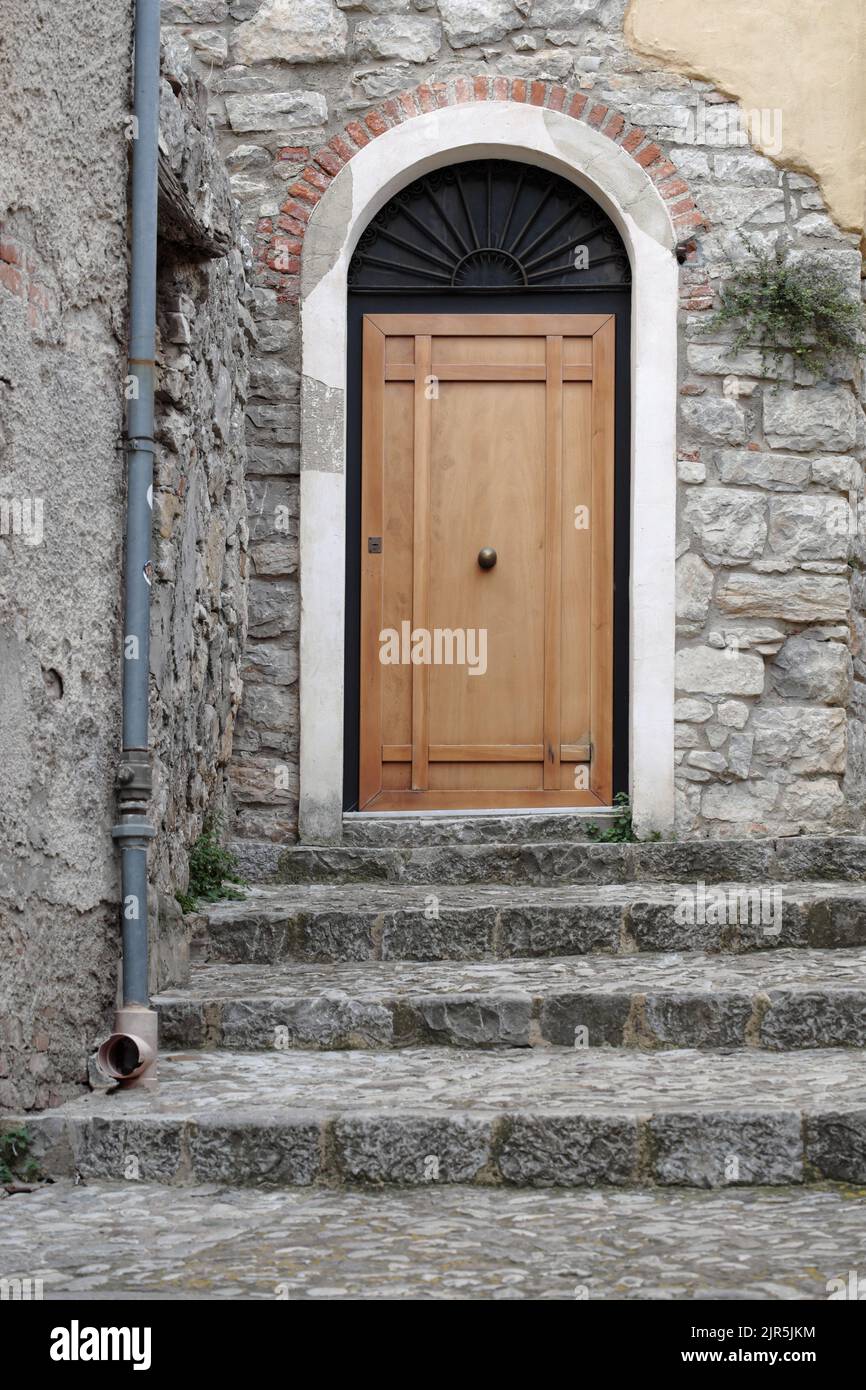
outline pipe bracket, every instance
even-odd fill
[[[138,801],[149,798],[152,790],[152,776],[150,762],[146,754],[136,756],[124,752],[117,770],[115,781],[115,789],[120,803],[127,801]]]

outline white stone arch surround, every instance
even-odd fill
[[[575,182],[604,208],[622,235],[632,266],[632,342],[629,764],[633,812],[637,834],[672,830],[674,817],[674,713],[677,315],[678,267],[674,252],[677,239],[667,210],[651,179],[626,151],[593,127],[552,110],[490,100],[453,106],[412,118],[364,146],[337,174],[314,210],[304,240],[300,298],[302,346],[300,519],[300,837],[307,842],[338,842],[342,834],[345,535],[346,524],[345,429],[347,274],[351,254],[370,220],[396,191],[438,166],[488,157],[507,158],[543,166]]]

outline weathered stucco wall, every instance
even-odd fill
[[[863,435],[860,370],[843,363],[832,381],[813,383],[784,364],[777,384],[754,351],[730,358],[730,334],[704,335],[701,326],[717,296],[726,255],[741,252],[741,234],[831,262],[860,294],[859,240],[828,218],[821,190],[796,155],[792,172],[742,144],[740,110],[715,84],[722,77],[672,69],[667,49],[661,57],[637,52],[625,27],[627,0],[422,0],[260,0],[165,0],[163,18],[189,35],[207,82],[233,184],[256,247],[259,344],[253,361],[248,419],[250,502],[254,512],[248,649],[233,782],[241,836],[277,840],[294,831],[297,799],[298,557],[297,553],[298,379],[297,302],[304,226],[347,158],[395,124],[442,104],[493,99],[506,83],[508,99],[569,110],[577,95],[616,141],[628,139],[636,126],[685,179],[683,219],[691,191],[705,217],[681,268],[680,410],[678,459],[679,483],[678,829],[683,834],[789,833],[862,824],[862,677],[856,564],[856,521],[839,537],[839,509],[861,496]],[[808,111],[827,110],[827,131],[843,119],[844,95],[821,57],[824,91],[814,76]],[[776,89],[761,90],[759,72],[748,105],[770,107]],[[798,26],[802,69],[813,61],[808,28]],[[706,17],[709,27],[729,23],[729,5]],[[848,12],[831,19],[837,39]],[[786,73],[791,43],[776,58]],[[747,48],[742,29],[728,47]]]
[[[103,14],[68,4],[20,6],[6,32],[0,83],[15,115],[14,147],[4,159],[0,245],[0,402],[0,763],[0,1107],[41,1108],[87,1082],[87,1057],[110,1023],[119,969],[118,870],[111,832],[120,730],[121,565],[124,512],[123,426],[127,276],[127,127],[130,102],[131,5],[111,5]],[[163,55],[161,150],[185,200],[187,232],[215,243],[206,255],[161,205],[151,681],[155,843],[151,858],[152,988],[183,974],[185,937],[174,893],[188,882],[186,855],[208,809],[221,807],[241,683],[238,671],[246,621],[245,572],[244,424],[250,297],[236,210],[207,119],[207,96],[190,72],[187,45],[174,43]]]
[[[634,50],[676,71],[713,82],[747,110],[779,114],[777,119],[764,121],[764,137],[755,141],[762,153],[775,154],[781,166],[815,176],[831,215],[843,229],[863,231],[866,206],[866,9],[861,0],[812,0],[807,5],[784,0],[727,0],[721,5],[704,0],[632,0],[626,20],[626,35]]]
[[[42,505],[42,536],[35,544],[4,520],[0,552],[0,1104],[26,1108],[54,1103],[85,1079],[87,1054],[108,1018],[117,978],[117,872],[111,837],[113,779],[119,735],[119,629],[122,528],[122,426],[126,289],[126,147],[132,6],[125,0],[106,6],[19,0],[4,7],[0,73],[5,119],[0,195],[0,502]]]

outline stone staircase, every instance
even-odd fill
[[[48,1170],[100,1177],[136,1176],[158,1182],[295,1185],[475,1183],[531,1186],[796,1184],[825,1179],[866,1184],[866,839],[854,837],[604,845],[580,838],[585,820],[562,813],[513,816],[348,818],[343,846],[257,850],[255,861],[273,880],[209,911],[188,986],[158,997],[163,1051],[158,1092],[94,1093],[29,1122]]]

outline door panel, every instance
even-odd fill
[[[430,513],[430,627],[487,630],[488,671],[482,676],[470,676],[466,666],[440,664],[430,667],[430,736],[433,743],[504,744],[541,742],[544,587],[544,383],[484,381],[441,382],[433,413],[433,470]],[[476,562],[480,549],[495,544],[498,558],[494,571],[484,571]],[[500,341],[493,339],[489,356],[496,357]]]
[[[365,315],[363,377],[360,778],[359,807],[373,809],[609,804],[611,794],[614,324],[613,315],[375,315]],[[493,568],[481,568],[478,555],[484,546],[497,551]]]

